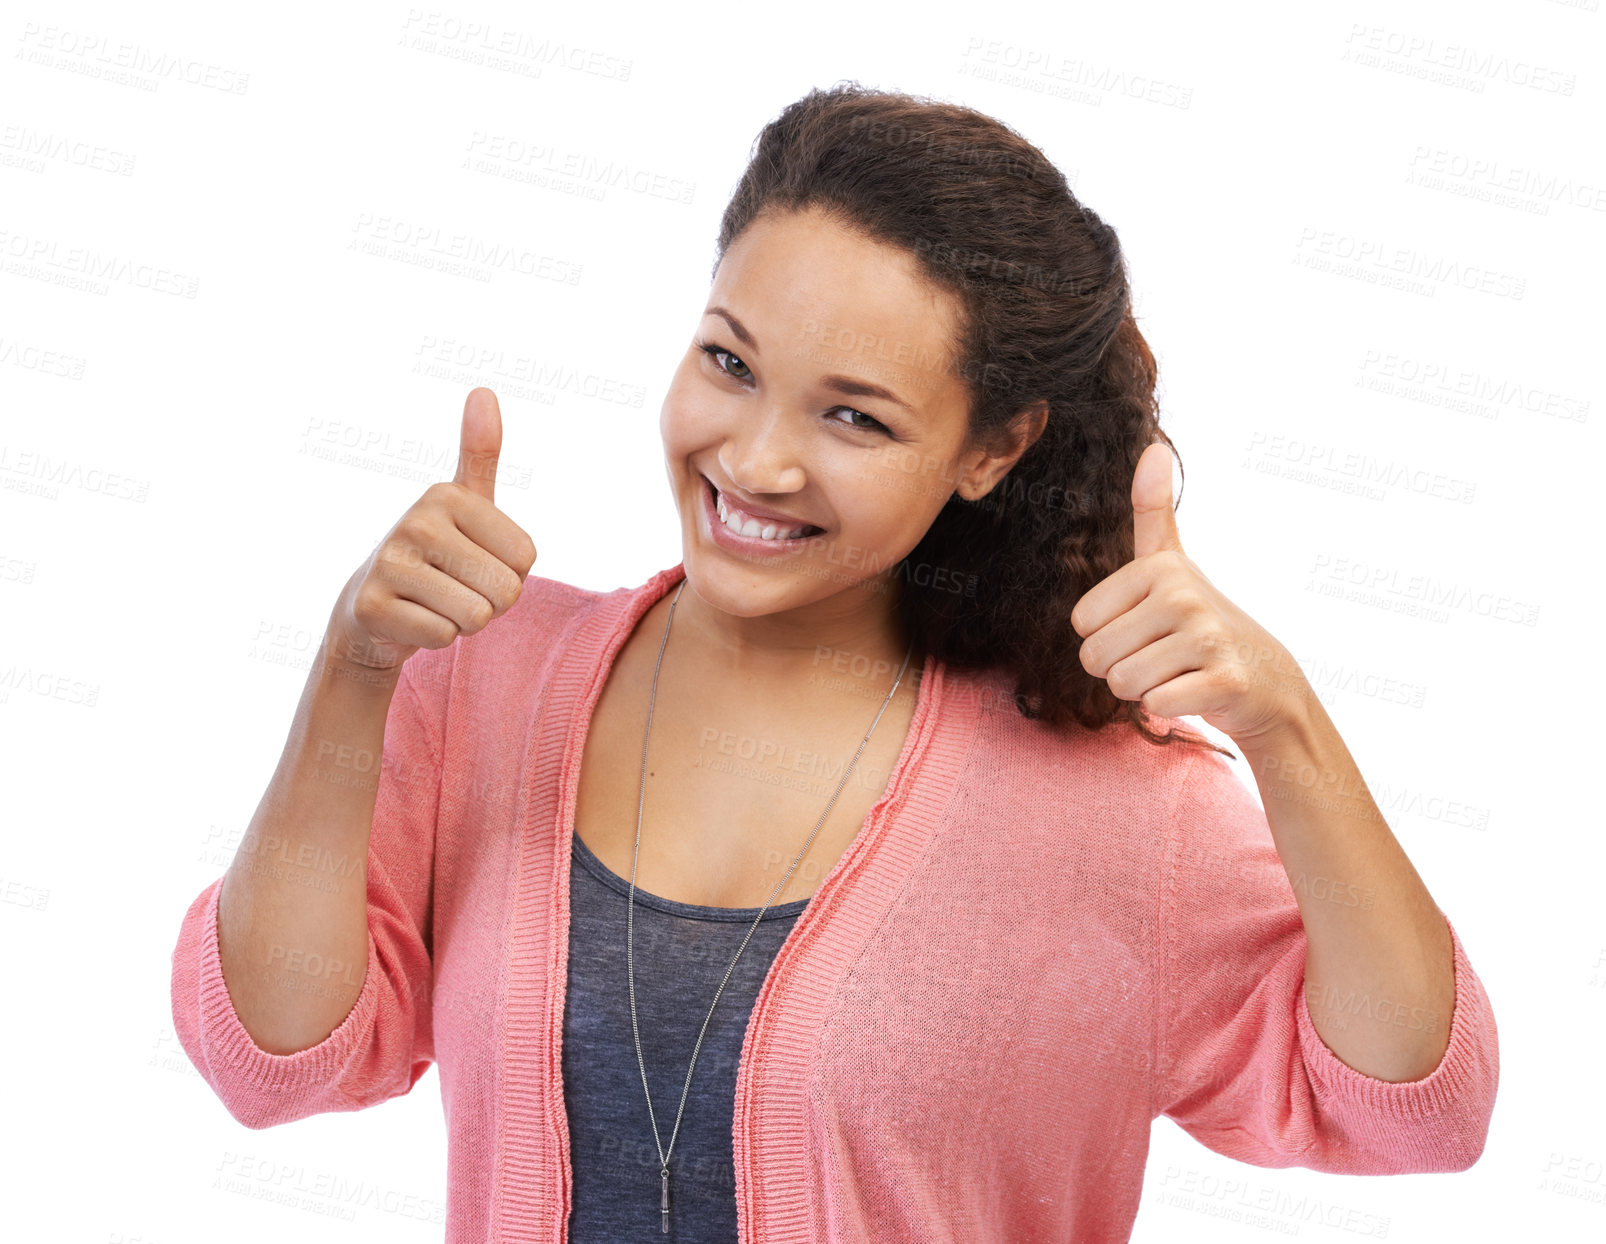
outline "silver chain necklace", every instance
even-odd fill
[[[636,868],[639,857],[641,821],[644,804],[648,744],[659,673],[675,609],[686,582],[683,578],[672,600],[655,668],[643,745],[640,798],[627,918],[627,968],[633,1032],[643,1084],[661,1163],[661,1196],[662,1232],[669,1233],[670,1183],[669,1157],[677,1137],[697,1055],[717,1003],[741,955],[776,894],[782,890],[823,824],[898,687],[912,655],[913,647],[911,643],[898,674],[882,705],[818,822],[784,876],[759,912],[727,969],[696,1041],[668,1150],[663,1148],[652,1107],[637,1023],[633,971],[633,917]]]

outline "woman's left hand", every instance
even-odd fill
[[[1289,651],[1215,587],[1183,551],[1173,509],[1170,448],[1156,441],[1139,457],[1132,486],[1135,538],[1135,558],[1086,592],[1072,610],[1071,625],[1083,638],[1079,659],[1091,675],[1105,679],[1119,700],[1138,701],[1147,712],[1167,718],[1194,714],[1242,745],[1273,734],[1298,714],[1313,691]]]

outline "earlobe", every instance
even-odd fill
[[[982,465],[980,460],[961,471],[952,495],[965,502],[974,502],[989,489],[977,481],[973,474]]]
[[[989,493],[997,480],[977,481],[967,478],[955,489],[955,494],[963,501],[971,503],[979,501]]]

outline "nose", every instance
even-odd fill
[[[753,496],[797,492],[805,485],[806,472],[798,457],[795,444],[787,431],[782,411],[772,410],[764,415],[746,422],[741,432],[730,435],[723,444],[717,456],[722,469],[733,486]]]

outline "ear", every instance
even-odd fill
[[[966,501],[975,501],[986,495],[1043,433],[1048,417],[1048,403],[1044,400],[1023,409],[1013,416],[1003,436],[1002,443],[992,452],[985,448],[974,450],[968,459],[961,459],[964,464],[956,490]]]

